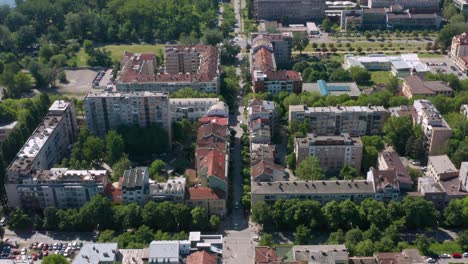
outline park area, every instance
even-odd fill
[[[105,49],[111,53],[111,57],[112,61],[120,61],[125,51],[137,53],[153,53],[157,55],[162,54],[164,45],[133,44],[130,45],[112,45],[98,46],[97,48]],[[81,67],[88,66],[87,63],[88,56],[85,52],[84,49],[80,49],[76,56],[70,59],[69,65],[73,65],[73,61],[77,67]]]

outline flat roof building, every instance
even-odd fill
[[[344,63],[343,68],[348,69],[354,66],[365,68],[369,70],[390,71],[394,76],[401,77],[409,76],[413,72],[420,72],[424,73],[429,71],[427,65],[421,62],[417,54],[404,54],[393,56],[389,56],[382,54],[372,54],[365,56],[357,56],[350,54],[346,54],[344,58]]]
[[[117,243],[85,243],[80,250],[76,256],[73,260],[72,264],[88,264],[86,263],[102,264],[113,263],[117,261],[120,255]]]
[[[169,101],[170,114],[172,122],[179,121],[183,119],[186,119],[193,122],[207,115],[210,111],[211,107],[216,105],[220,102],[219,98],[170,98]],[[227,117],[228,113],[224,108],[223,113],[217,113],[223,117]]]
[[[327,96],[331,95],[335,96],[344,95],[348,95],[353,98],[357,98],[361,93],[356,83],[354,82],[346,82],[328,83],[323,80],[319,80],[315,83],[303,83],[303,91],[320,93],[323,96]]]
[[[304,105],[289,105],[289,122],[303,122],[307,119],[309,122],[310,128],[310,132],[320,135],[338,135],[342,133],[348,133],[352,136],[357,136],[381,134],[385,121],[391,114],[382,106],[346,106],[324,107],[308,107]]]

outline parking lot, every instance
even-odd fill
[[[93,91],[97,90],[92,88],[92,84],[96,77],[98,73],[98,71],[91,70],[87,69],[80,70],[67,70],[65,71],[68,83],[57,83],[58,88],[58,92],[70,95],[83,95],[87,93]]]
[[[96,235],[92,233],[56,232],[16,232],[6,229],[5,231],[4,240],[8,243],[3,245],[1,258],[6,258],[27,259],[35,263],[41,263],[41,259],[39,257],[39,252],[50,254],[61,254],[66,256],[70,260],[79,250],[79,244],[95,241]],[[42,243],[42,248],[38,250],[39,243]],[[37,260],[34,260],[34,254],[37,254]],[[47,244],[47,249],[46,251],[43,244]],[[75,247],[73,250],[73,243],[75,243]],[[35,244],[37,248],[33,248]],[[69,249],[67,250],[67,245]]]
[[[429,68],[432,73],[443,73],[450,74],[452,73],[456,75],[461,79],[466,79],[466,77],[454,64],[448,56],[444,55],[445,56],[434,58],[420,58],[421,62],[425,63]]]

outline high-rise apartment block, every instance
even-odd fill
[[[137,91],[173,92],[187,87],[204,92],[213,93],[219,93],[220,80],[219,53],[215,46],[207,45],[199,45],[189,46],[175,45],[165,47],[165,68],[158,67],[156,58],[154,54],[145,54],[125,52],[124,56],[121,61],[122,67],[116,81],[116,87],[118,91],[126,91],[124,92]]]
[[[415,100],[413,105],[416,112],[416,115],[414,119],[415,123],[416,124],[421,126],[425,137],[425,144],[428,155],[437,155],[443,153],[447,142],[453,133],[452,129],[449,126],[440,113],[430,101],[426,100]]]
[[[450,56],[452,60],[459,69],[466,73],[468,72],[468,36],[466,32],[465,32],[461,34],[453,37],[452,40],[451,48],[450,52]],[[465,3],[461,6],[468,6],[468,4],[464,1],[466,0],[458,0]]]
[[[254,0],[254,15],[257,20],[276,20],[287,19],[292,23],[304,23],[308,21],[316,21],[324,18],[326,6],[325,0],[293,0],[289,1],[275,0]]]
[[[289,108],[289,122],[297,121],[298,122],[303,122],[308,119],[311,132],[317,135],[338,135],[342,133],[347,133],[351,136],[358,136],[380,134],[382,131],[385,121],[391,114],[382,106],[347,106],[325,107],[308,107],[304,105],[291,105]]]
[[[44,170],[49,169],[53,165],[59,163],[68,151],[70,146],[77,135],[77,126],[75,114],[72,103],[59,100],[52,104],[47,115],[38,126],[20,150],[7,169],[7,183],[18,183],[22,177],[29,177],[34,170]]]
[[[131,92],[127,93],[115,92],[109,92],[97,93],[91,92],[86,95],[84,101],[85,115],[88,128],[92,133],[100,136],[104,136],[108,130],[114,129],[121,125],[145,127],[149,127],[152,125],[158,125],[166,129],[171,136],[171,123],[169,107],[169,99],[168,94],[151,92]]]
[[[305,159],[310,156],[316,157],[320,162],[321,167],[326,171],[330,173],[334,173],[338,172],[346,165],[356,168],[359,171],[361,167],[361,163],[363,152],[363,146],[360,139],[356,137],[354,138],[350,137],[349,134],[344,134],[336,136],[318,136],[314,134],[307,134],[306,138],[296,138],[294,146],[297,164],[299,164]]]

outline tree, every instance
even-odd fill
[[[424,234],[417,234],[414,243],[418,248],[423,255],[428,255],[431,253],[429,249],[432,243],[431,242]]]
[[[342,229],[339,229],[335,232],[330,233],[327,243],[330,244],[343,244],[345,241],[345,237],[344,233]]]
[[[370,73],[364,68],[358,66],[354,66],[349,68],[350,73],[351,77],[355,82],[359,84],[363,84],[370,81],[371,77]]]
[[[408,140],[412,134],[412,129],[413,127],[412,122],[409,117],[391,117],[385,122],[383,130],[386,135],[385,137],[388,142],[393,145],[396,151],[401,155],[405,155],[406,145]]]
[[[449,204],[444,210],[444,214],[445,220],[447,225],[451,227],[459,227],[464,228],[468,227],[468,197],[466,197],[462,199],[455,199],[451,200]]]
[[[30,228],[32,224],[32,222],[29,216],[24,212],[21,209],[17,208],[10,216],[10,218],[8,222],[9,228],[12,229],[16,230],[17,229],[21,229],[19,230]]]
[[[389,80],[387,84],[386,85],[386,89],[390,91],[392,94],[396,94],[399,90],[399,85],[398,78],[394,76],[392,76]]]
[[[463,230],[459,232],[457,238],[457,243],[461,246],[463,251],[468,251],[468,230]]]
[[[253,203],[252,210],[252,220],[260,224],[264,224],[268,223],[271,219],[272,217],[271,213],[271,209],[269,205],[262,201],[261,201],[254,204]]]
[[[339,178],[342,179],[348,180],[353,179],[359,176],[360,176],[358,171],[353,167],[352,167],[347,164],[340,170],[339,174]]]
[[[124,153],[124,141],[121,135],[116,132],[117,131],[112,130],[107,133],[105,138],[106,150],[105,161],[110,164],[108,165],[112,165],[115,163],[121,158]]]
[[[350,73],[347,71],[341,68],[337,68],[339,69],[334,70],[330,76],[330,81],[341,82],[350,81],[351,79]]]
[[[325,175],[321,167],[320,162],[317,157],[313,156],[309,156],[300,163],[297,167],[296,171],[296,175],[299,179],[306,180],[321,180],[325,178]]]
[[[208,214],[205,208],[201,207],[196,207],[191,210],[192,221],[192,225],[194,229],[199,230],[206,230],[210,223],[209,221]]]
[[[154,160],[151,165],[149,169],[149,173],[152,178],[155,179],[158,177],[159,177],[159,173],[166,167],[166,165],[163,161],[158,159],[159,160]]]
[[[309,43],[308,35],[303,32],[293,32],[293,35],[292,44],[294,48],[294,49],[299,50],[300,54],[302,54],[302,51],[306,48]]]
[[[210,228],[210,229],[214,231],[218,230],[219,226],[221,222],[221,219],[216,215],[211,215],[210,218],[209,222]]]
[[[453,4],[450,4],[444,8],[443,13],[443,17],[448,20],[452,18],[454,16],[458,14],[458,12],[456,8]]]
[[[45,256],[42,261],[43,264],[67,264],[69,263],[65,257],[59,254],[50,254],[52,255]]]
[[[202,43],[208,45],[212,45],[214,46],[221,42],[223,40],[223,36],[222,32],[214,29],[205,29],[202,33],[202,37],[201,39]]]
[[[434,227],[438,218],[438,213],[434,206],[432,202],[419,198],[405,197],[402,204],[402,207],[405,212],[405,216],[407,227],[410,229],[420,229],[428,227]]]
[[[364,256],[370,256],[374,253],[375,249],[374,248],[374,243],[369,239],[365,239],[367,240],[361,241],[355,245],[353,254],[354,253],[355,255]]]
[[[112,168],[113,172],[112,173],[114,178],[118,178],[123,176],[124,171],[127,170],[131,168],[131,163],[127,156],[128,155],[125,155],[115,163],[113,164]]]
[[[226,64],[231,64],[235,62],[236,57],[241,50],[239,45],[232,43],[228,40],[224,40],[222,45],[221,48],[221,64],[225,65]]]
[[[327,17],[322,21],[321,27],[325,32],[329,32],[331,29],[333,24],[332,24],[331,20]]]
[[[268,233],[264,233],[261,237],[259,243],[260,246],[272,246],[274,242],[273,241],[273,237],[272,235]]]
[[[113,226],[114,212],[113,208],[112,208],[110,200],[103,196],[99,195],[95,195],[84,206],[80,208],[80,213],[83,224],[90,229],[94,229],[98,228],[102,230],[109,228]]]
[[[295,153],[291,153],[287,155],[287,161],[288,167],[289,169],[294,171],[296,168],[296,157]]]
[[[59,225],[60,219],[58,215],[58,209],[54,207],[48,207],[44,209],[44,213],[43,228],[46,230],[55,230],[57,229]]]
[[[295,243],[297,245],[308,245],[311,240],[312,232],[310,231],[312,230],[307,227],[303,225],[300,225],[296,228],[294,244]]]

